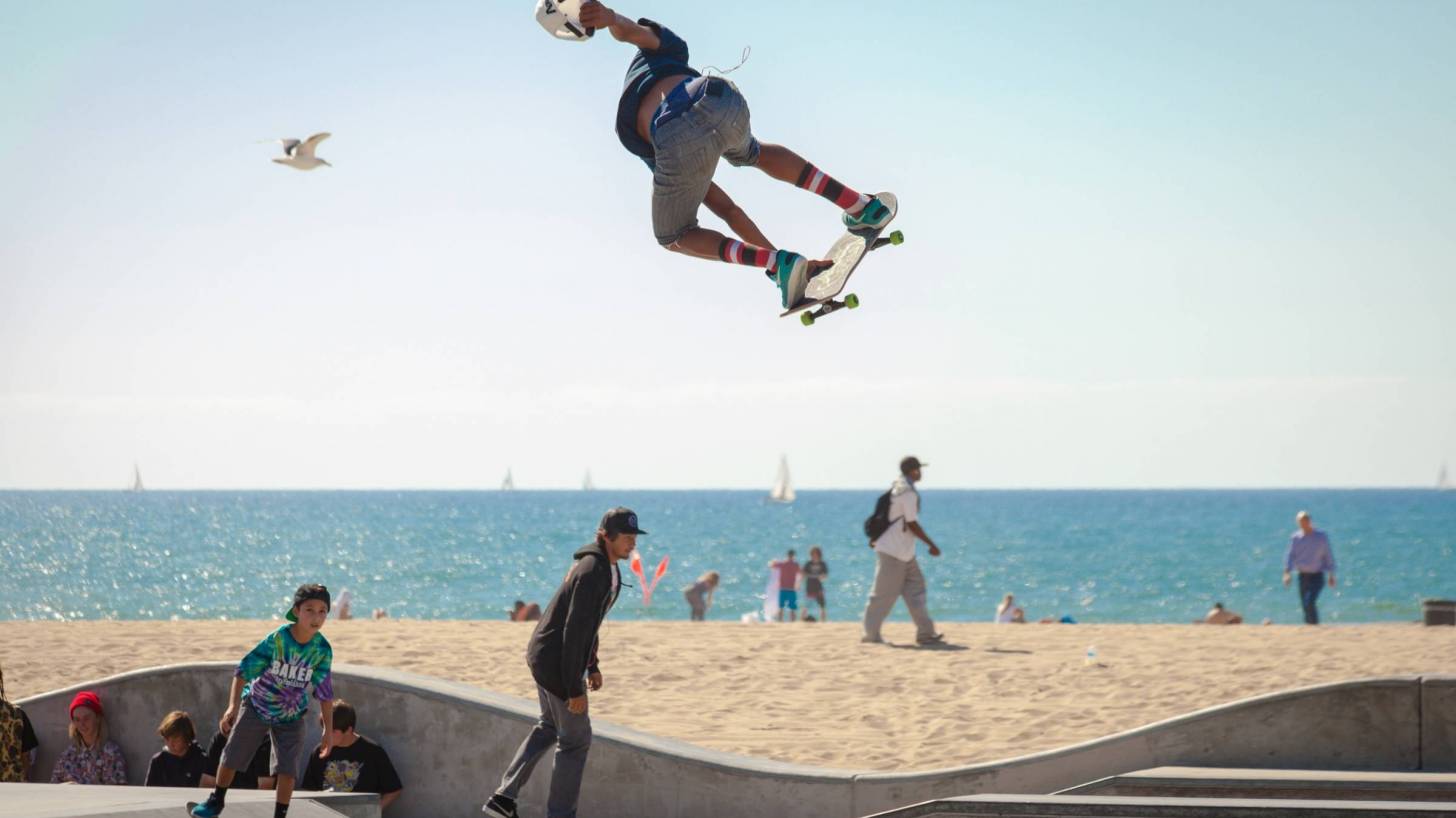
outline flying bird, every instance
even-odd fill
[[[284,146],[285,157],[273,157],[273,162],[289,166],[301,170],[311,170],[321,165],[332,166],[329,162],[315,156],[315,151],[319,143],[331,136],[329,132],[320,132],[313,135],[302,141],[295,139],[281,139],[276,141]]]

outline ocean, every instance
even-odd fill
[[[709,568],[723,575],[709,619],[734,620],[760,607],[769,561],[795,548],[802,562],[812,544],[822,546],[829,569],[829,619],[858,619],[873,575],[874,557],[860,532],[878,491],[800,491],[794,504],[778,505],[751,491],[175,491],[115,492],[0,491],[0,618],[11,620],[269,618],[285,613],[293,588],[306,581],[352,591],[356,618],[382,607],[392,616],[428,619],[502,619],[514,599],[545,604],[566,571],[574,550],[591,539],[602,511],[615,504],[631,506],[650,534],[638,540],[648,578],[663,556],[671,563],[649,606],[644,604],[639,581],[628,574],[614,619],[686,619],[680,589]],[[1321,596],[1322,617],[1332,623],[1418,620],[1422,598],[1456,598],[1456,493],[1430,490],[1323,490],[1018,491],[925,489],[922,493],[922,523],[944,552],[938,559],[920,552],[933,616],[941,620],[989,622],[1002,595],[1012,592],[1031,618],[1071,616],[1080,622],[1183,623],[1199,617],[1217,600],[1254,621],[1301,622],[1297,593],[1279,582],[1295,512],[1306,508],[1332,539],[1340,585]],[[908,619],[900,603],[891,620]]]

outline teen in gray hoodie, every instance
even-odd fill
[[[597,662],[597,635],[602,622],[619,594],[621,582],[617,561],[627,558],[635,547],[636,537],[647,533],[639,528],[636,513],[618,506],[604,514],[594,541],[575,552],[573,566],[543,612],[527,647],[527,663],[537,684],[541,716],[519,748],[483,812],[494,818],[518,818],[515,801],[537,762],[553,744],[556,748],[547,808],[547,818],[573,818],[591,737],[587,692],[601,689],[603,681]]]

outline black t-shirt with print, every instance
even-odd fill
[[[341,792],[362,792],[386,794],[402,789],[402,783],[387,754],[381,746],[366,737],[358,736],[354,743],[347,747],[333,747],[328,758],[320,758],[318,747],[310,753],[309,762],[299,789],[314,791],[331,790]]]
[[[271,739],[266,735],[246,770],[237,770],[230,788],[241,789],[259,789],[259,778],[271,776]],[[207,751],[204,773],[216,777],[223,749],[227,741],[227,736],[219,732],[213,738]]]
[[[195,788],[201,786],[201,778],[207,763],[207,758],[198,744],[193,741],[184,756],[179,757],[164,749],[152,757],[144,783],[145,786],[182,787]]]

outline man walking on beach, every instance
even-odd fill
[[[1299,511],[1295,518],[1301,529],[1292,535],[1283,573],[1283,585],[1290,586],[1292,570],[1299,573],[1299,591],[1306,624],[1317,625],[1319,621],[1316,602],[1328,575],[1328,585],[1332,588],[1336,587],[1335,563],[1326,533],[1314,528],[1311,518],[1307,511]]]
[[[910,455],[900,461],[900,476],[893,483],[889,492],[888,527],[868,544],[876,552],[877,562],[873,586],[864,615],[862,643],[882,643],[881,626],[899,596],[903,596],[916,627],[916,643],[922,645],[933,645],[943,642],[943,635],[934,631],[934,624],[927,611],[927,585],[916,560],[916,539],[926,543],[931,557],[939,556],[940,551],[918,522],[919,496],[915,486],[921,478],[922,462]]]
[[[493,818],[518,818],[515,800],[538,762],[553,743],[556,747],[546,813],[547,818],[574,818],[591,735],[587,690],[598,691],[604,683],[597,661],[597,635],[603,620],[617,599],[621,583],[618,561],[628,558],[635,547],[636,536],[648,533],[639,529],[637,514],[620,506],[605,513],[593,541],[574,553],[575,562],[541,616],[528,645],[527,662],[538,689],[541,715],[504,773],[500,785],[481,811]]]

